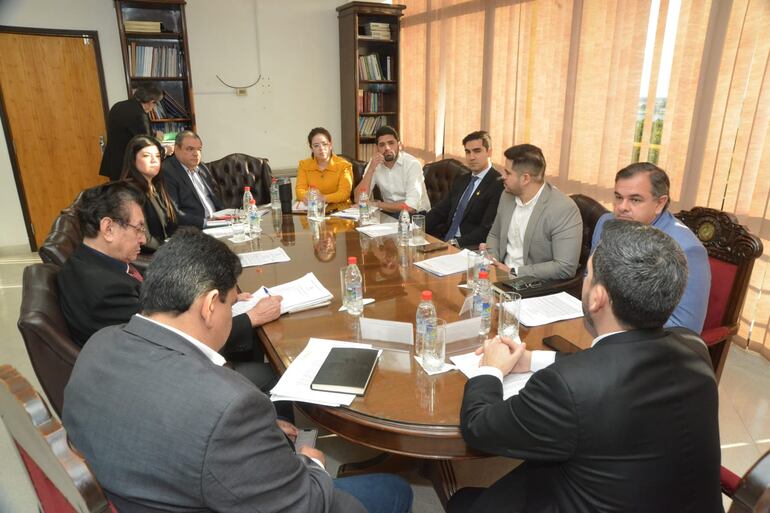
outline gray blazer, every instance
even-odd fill
[[[533,210],[524,235],[523,246],[524,265],[518,268],[518,276],[529,276],[546,280],[559,280],[573,277],[577,271],[582,243],[582,219],[578,208],[574,201],[547,182]],[[502,262],[506,255],[509,228],[516,205],[515,198],[512,194],[504,192],[500,199],[495,220],[486,240],[489,253]]]
[[[244,377],[229,369],[217,366],[187,340],[165,328],[135,315],[127,325],[108,327],[96,333],[80,353],[64,395],[63,421],[74,446],[84,454],[98,480],[121,513],[165,511],[228,512],[306,512],[365,511],[357,500],[335,488],[331,477],[310,459],[294,453],[276,423],[276,413],[269,399]]]

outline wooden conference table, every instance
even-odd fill
[[[238,284],[243,291],[253,291],[263,285],[268,287],[290,281],[312,272],[335,297],[329,306],[283,316],[261,328],[260,335],[271,362],[281,373],[303,349],[310,337],[350,341],[371,342],[376,348],[391,349],[383,351],[365,396],[356,398],[350,407],[333,408],[307,404],[298,405],[303,412],[326,429],[354,442],[389,453],[429,460],[449,460],[481,456],[463,442],[459,427],[459,413],[466,378],[458,370],[429,377],[414,360],[405,345],[359,339],[356,317],[340,311],[340,269],[346,265],[348,256],[356,256],[362,273],[365,298],[374,298],[375,302],[365,307],[363,315],[370,318],[413,322],[422,290],[431,290],[439,317],[449,322],[459,320],[459,312],[468,290],[457,286],[465,282],[465,273],[438,277],[414,266],[414,262],[458,251],[454,248],[424,254],[411,247],[399,247],[395,236],[373,239],[356,231],[355,221],[329,217],[322,223],[310,223],[304,215],[268,215],[262,221],[263,233],[258,239],[230,246],[237,253],[283,247],[292,262],[245,268]],[[590,346],[592,338],[583,327],[581,318],[530,329],[521,328],[521,338],[533,349],[541,348],[542,337],[559,334],[582,348]],[[478,347],[479,338],[447,344],[447,356],[470,351]],[[444,494],[454,491],[444,483]],[[491,336],[495,332],[497,319],[495,314]],[[394,221],[384,215],[383,220]]]

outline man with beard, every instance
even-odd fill
[[[378,207],[384,212],[397,215],[406,203],[410,214],[430,211],[430,203],[424,181],[422,168],[418,160],[401,150],[401,144],[398,133],[395,129],[389,126],[384,126],[377,130],[375,137],[378,153],[370,161],[366,168],[360,184],[356,188],[356,201],[358,201],[361,193],[366,192],[371,196],[374,186],[378,185],[383,201],[372,201],[371,205]]]
[[[654,511],[723,512],[719,483],[720,465],[717,386],[706,346],[698,336],[684,328],[662,328],[682,295],[687,279],[687,261],[679,245],[669,235],[639,222],[610,220],[605,224],[602,236],[588,264],[588,273],[583,283],[582,299],[586,329],[595,337],[591,348],[567,356],[542,351],[531,351],[507,338],[487,340],[477,352],[481,355],[479,371],[466,385],[461,412],[461,428],[465,441],[474,449],[527,461],[487,489],[463,488],[451,500],[447,511],[479,513],[505,510],[513,512],[649,512]],[[503,401],[502,377],[509,373],[536,371],[519,393]]]

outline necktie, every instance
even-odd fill
[[[128,264],[128,268],[127,273],[134,278],[140,282],[143,282],[143,277],[139,271],[132,264]]]
[[[460,200],[454,215],[450,228],[443,239],[446,241],[450,240],[455,237],[455,236],[463,218],[464,212],[471,197],[475,184],[478,179],[478,176],[472,176]]]

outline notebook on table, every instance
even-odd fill
[[[359,395],[363,395],[367,387],[373,373],[379,353],[378,349],[338,347],[333,347],[310,385],[312,390],[347,393]]]

